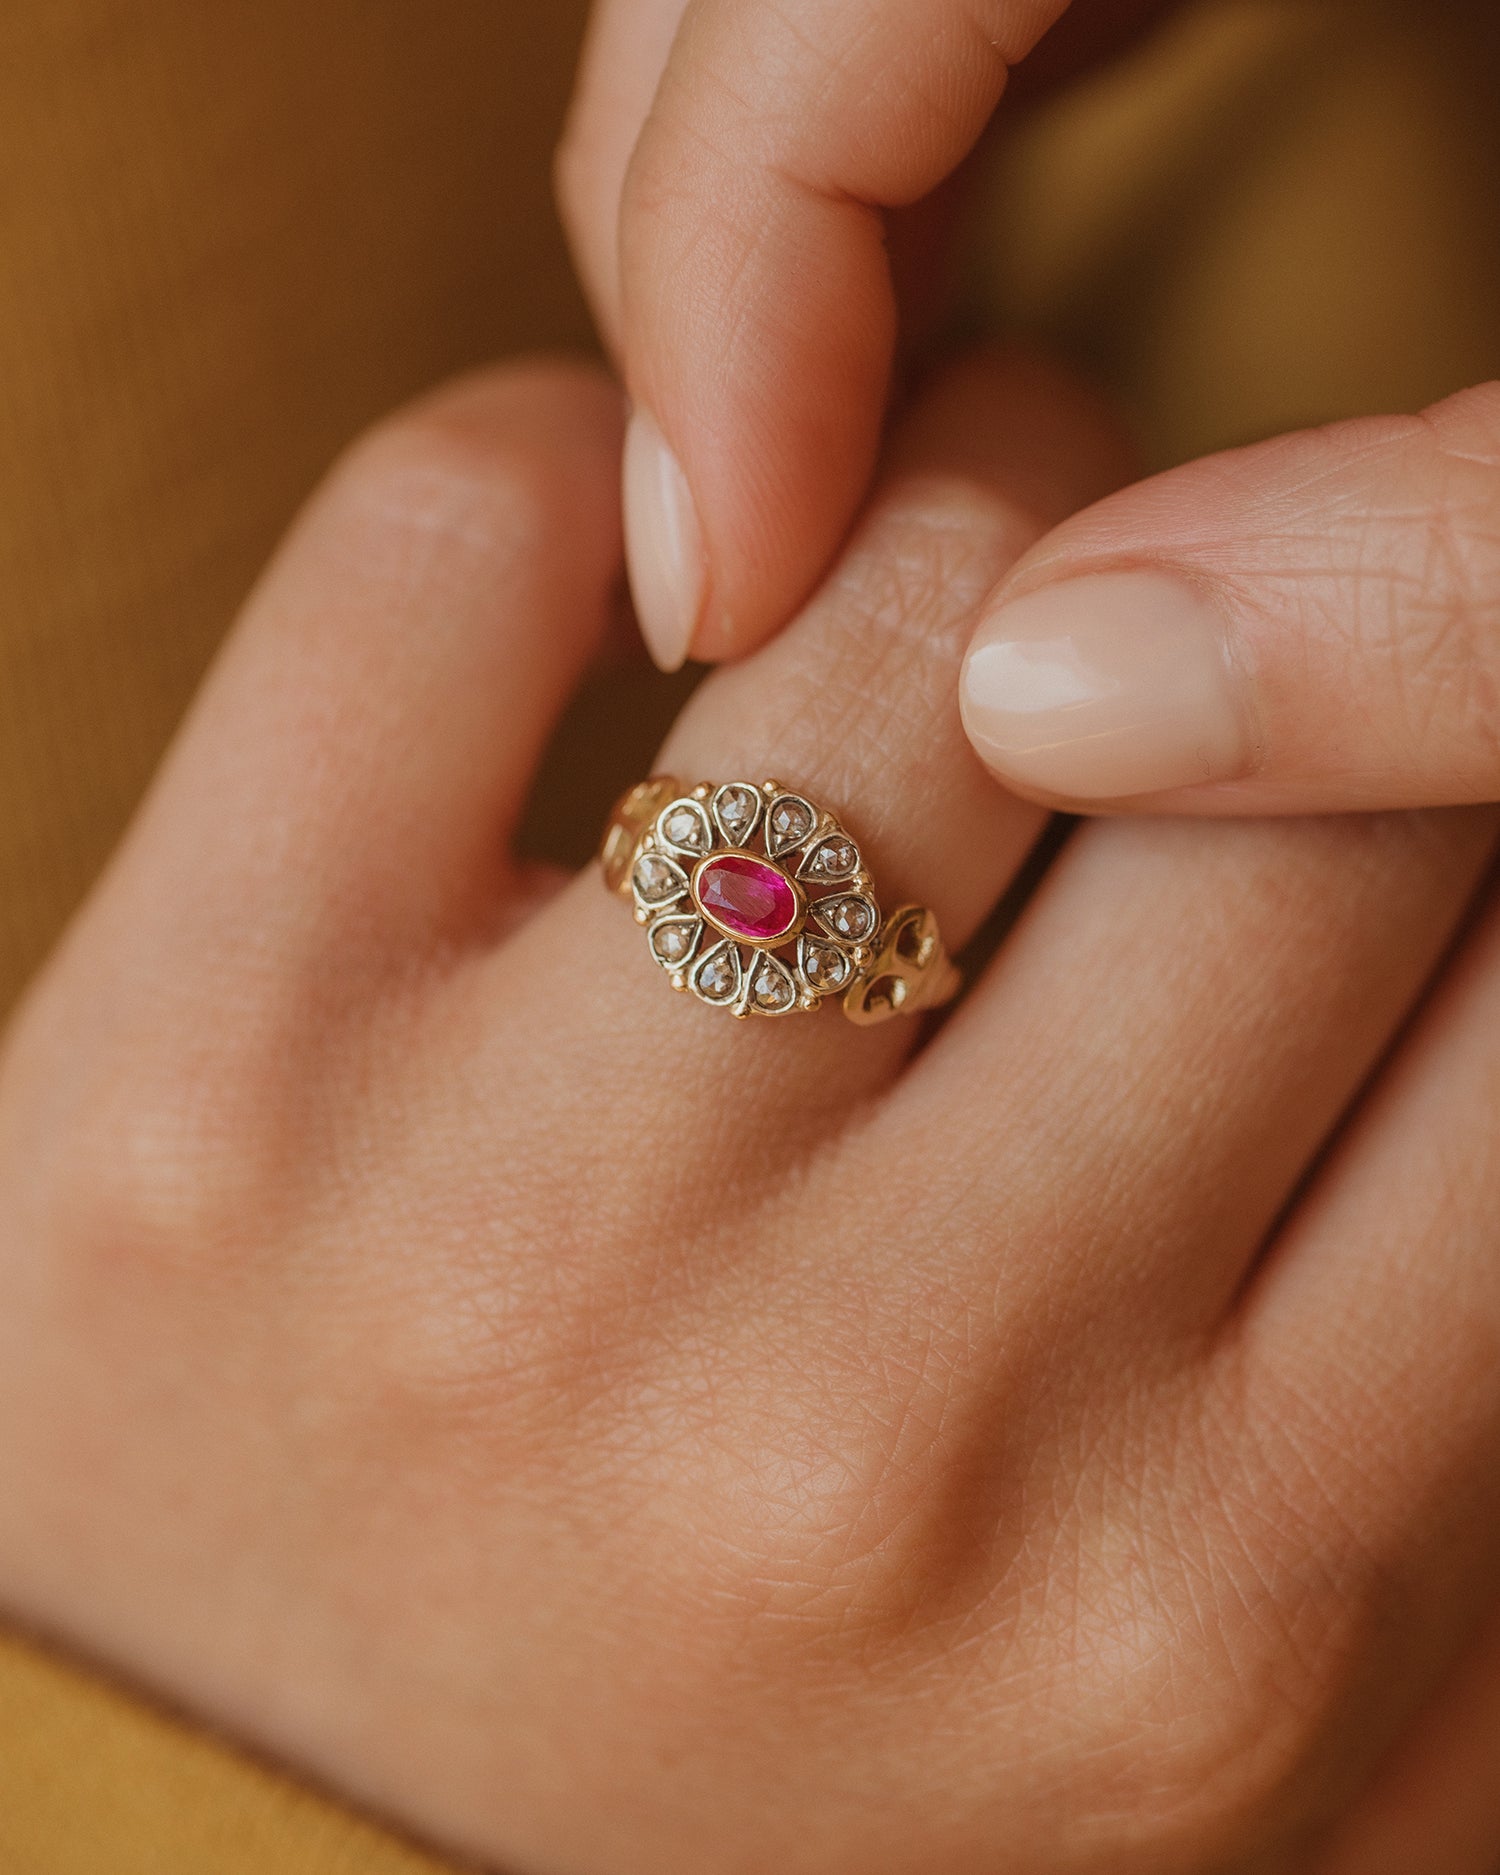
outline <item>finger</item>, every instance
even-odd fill
[[[881,210],[913,203],[945,179],[975,143],[1001,95],[1009,68],[1063,11],[1067,0],[939,0],[917,9],[888,0],[808,0],[796,6],[697,0],[685,16],[630,166],[620,209],[621,325],[627,382],[636,407],[626,459],[627,540],[637,607],[652,652],[669,669],[693,652],[716,659],[751,649],[784,623],[824,571],[864,492],[876,455],[896,325]]]
[[[687,0],[596,0],[581,54],[578,78],[556,161],[556,193],[573,255],[606,343],[618,355],[620,336],[619,285],[619,210],[626,175],[687,5]],[[1027,93],[1053,86],[1116,53],[1166,10],[1171,0],[1110,0],[1064,17],[1020,69]],[[924,228],[921,262],[913,256],[908,286],[925,301],[929,295],[935,243]]]
[[[1050,1319],[1049,1358],[1065,1318],[1095,1364],[1112,1353],[1128,1370],[1197,1344],[1223,1320],[1258,1248],[1436,964],[1493,849],[1497,820],[1489,809],[1353,821],[1110,823],[1085,827],[1055,864],[987,976],[886,1103],[863,1143],[872,1165],[951,1166],[951,1190],[923,1195],[947,1220],[941,1244],[916,1275],[930,1281],[936,1264],[957,1295],[997,1295],[994,1316],[1011,1333],[1039,1312]],[[1013,1263],[1003,1245],[1049,1243],[1049,1257]]]
[[[893,902],[915,898],[934,907],[952,944],[961,947],[988,911],[1040,827],[1040,816],[993,789],[965,746],[953,708],[955,636],[973,614],[974,582],[985,560],[1011,560],[1051,517],[1072,511],[1086,488],[1115,484],[1127,470],[1129,451],[1100,402],[1048,363],[1014,351],[984,354],[947,373],[909,417],[895,441],[875,515],[785,647],[769,646],[754,664],[716,674],[674,729],[660,758],[668,772],[712,772],[715,763],[753,771],[760,751],[773,746],[784,770],[831,802],[842,802],[898,888]],[[986,537],[979,553],[971,552],[963,532],[972,521]]]
[[[1276,1499],[1272,1514],[1340,1588],[1341,1621],[1325,1638],[1335,1657],[1362,1636],[1361,1657],[1379,1662],[1362,1692],[1374,1711],[1394,1721],[1419,1705],[1492,1602],[1500,1547],[1500,1273],[1495,1224],[1500,1202],[1500,912],[1492,907],[1395,1055],[1284,1230],[1248,1295],[1238,1331],[1220,1363],[1247,1422],[1262,1428],[1257,1451]]]
[[[688,0],[599,0],[593,10],[580,61],[579,75],[556,161],[556,191],[571,249],[606,344],[618,355],[620,340],[618,213],[625,177]]]
[[[976,634],[963,677],[963,717],[979,755],[1007,785],[1049,802],[1219,815],[1336,811],[1500,800],[1500,386],[1462,393],[1415,418],[1360,421],[1283,439],[1190,465],[1123,493],[1061,528],[1003,582]]]
[[[467,920],[491,921],[511,882],[506,845],[552,722],[603,630],[620,557],[615,491],[620,429],[618,397],[594,371],[546,363],[496,372],[449,388],[393,419],[355,447],[318,493],[258,589],[170,758],[117,878],[130,882],[142,914],[170,927],[170,955],[184,938],[238,948],[269,927],[313,956],[347,956],[356,941],[395,957]]]
[[[1044,817],[994,789],[963,740],[952,705],[958,658],[978,599],[995,573],[1068,504],[1123,472],[1124,448],[1095,402],[1046,365],[988,356],[952,372],[907,425],[882,491],[827,588],[774,646],[703,684],[669,740],[659,765],[687,781],[780,778],[838,813],[866,855],[882,905],[920,899],[935,907],[951,942],[961,943],[988,909],[1036,835]],[[516,1056],[518,1026],[533,1025],[559,1075],[577,1077],[576,1056],[588,1057],[590,1084],[609,1088],[610,1133],[642,1127],[641,1166],[654,1168],[664,1125],[683,1151],[708,1131],[730,1128],[725,1176],[799,1127],[805,1139],[836,1125],[848,1103],[893,1073],[917,1025],[857,1031],[835,1009],[744,1026],[669,990],[640,933],[591,872],[495,958],[491,975],[477,989],[499,1059]]]

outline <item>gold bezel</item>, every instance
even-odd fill
[[[707,854],[694,865],[689,882],[689,896],[699,916],[720,936],[758,951],[776,951],[796,941],[803,931],[808,915],[808,898],[798,883],[779,863],[764,856],[741,848],[723,848]],[[786,930],[772,938],[762,939],[751,938],[719,921],[700,899],[698,887],[700,876],[709,867],[733,857],[742,857],[765,869],[775,872],[791,890],[796,908],[795,917]]]

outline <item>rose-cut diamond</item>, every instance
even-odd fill
[[[726,942],[716,947],[697,966],[692,980],[700,996],[709,1002],[722,1003],[730,1001],[738,994],[742,981],[739,957],[733,945]]]
[[[681,894],[688,884],[683,870],[669,859],[659,854],[649,853],[642,855],[636,862],[633,876],[635,889],[641,898],[651,904],[664,902]]]
[[[713,807],[715,818],[728,843],[734,846],[743,846],[754,831],[759,819],[762,803],[760,794],[753,786],[743,783],[730,783],[720,788],[714,798]]]
[[[688,960],[695,948],[703,927],[695,917],[677,917],[659,920],[652,928],[650,935],[651,946],[659,962],[669,969]]]
[[[664,844],[680,853],[695,855],[705,854],[712,849],[713,836],[706,810],[697,800],[683,799],[669,805],[658,818],[658,832]]]
[[[797,990],[790,973],[780,961],[766,954],[758,962],[753,980],[755,1006],[765,1013],[781,1013],[791,1009],[796,1000]]]
[[[778,867],[742,854],[729,854],[711,859],[697,870],[693,892],[701,909],[715,926],[733,936],[757,944],[770,944],[788,936],[798,924],[800,913],[798,893]]]
[[[822,943],[805,936],[801,941],[800,958],[802,974],[811,987],[820,992],[832,992],[844,987],[851,973],[852,967],[848,955],[832,944]]]
[[[767,825],[767,850],[774,856],[780,855],[801,844],[814,831],[815,815],[810,804],[800,796],[784,795],[776,798],[769,811]]]
[[[874,906],[868,899],[855,895],[826,898],[815,906],[818,920],[836,937],[850,943],[862,943],[874,934],[877,923],[877,914]]]
[[[798,870],[799,877],[810,877],[835,881],[846,879],[856,871],[859,863],[858,851],[850,840],[840,835],[834,835],[820,841],[810,848]]]

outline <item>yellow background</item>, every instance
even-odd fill
[[[332,452],[371,417],[450,370],[523,347],[587,344],[588,328],[549,209],[548,166],[582,20],[580,0],[258,0],[252,5],[126,0],[9,0],[0,13],[0,1012],[21,988],[110,849],[257,565]],[[1492,6],[1207,0],[1126,63],[1026,119],[998,160],[977,221],[970,295],[980,314],[1048,332],[1114,384],[1128,404],[1153,463],[1339,413],[1411,407],[1500,370],[1500,56]],[[0,1643],[0,1875],[388,1875],[436,1867],[413,1848],[17,1639]],[[574,777],[569,805],[531,838],[562,857],[582,853],[596,806],[641,762],[677,691],[641,676],[632,699],[583,697],[554,765]]]

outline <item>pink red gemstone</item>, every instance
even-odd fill
[[[695,890],[701,908],[720,929],[750,942],[767,943],[788,935],[798,921],[797,893],[780,869],[744,855],[728,855],[709,861],[697,874]]]

